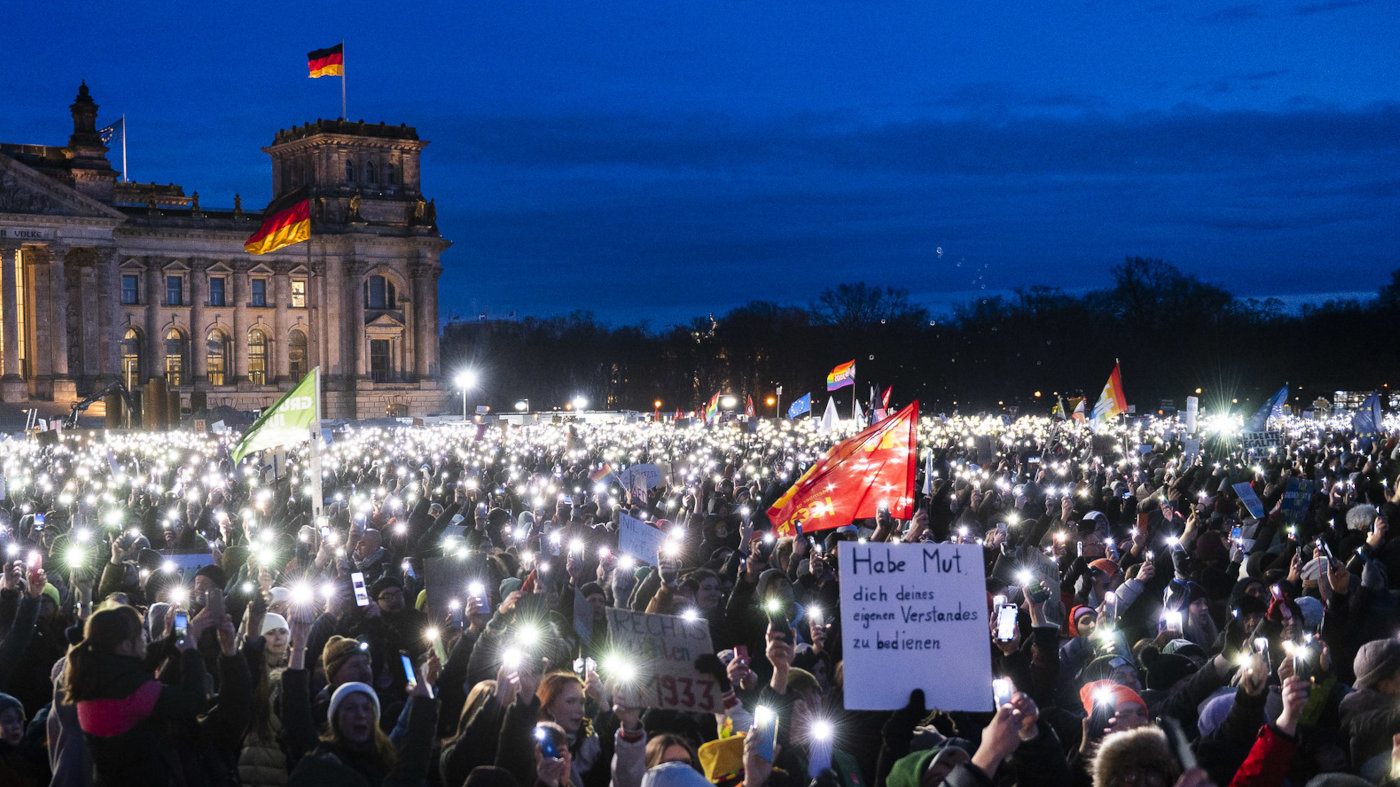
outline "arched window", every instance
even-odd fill
[[[289,333],[288,348],[289,374],[293,384],[301,381],[308,372],[308,340],[305,332],[294,329]]]
[[[255,385],[267,385],[267,359],[268,343],[266,335],[262,330],[255,328],[248,333],[248,373],[249,381]]]
[[[123,379],[129,389],[141,383],[145,374],[144,364],[142,354],[143,341],[140,332],[133,328],[128,328],[123,338],[121,345]]]
[[[354,164],[352,159],[347,158],[345,162],[345,180],[347,185],[353,184],[355,179],[354,174]]]
[[[228,336],[221,330],[215,328],[208,333],[206,342],[207,348],[207,376],[209,384],[215,386],[223,386],[228,384],[229,357],[230,353]]]
[[[188,341],[185,335],[180,329],[172,327],[165,335],[165,374],[168,386],[180,386],[186,383],[185,374],[187,366]]]
[[[392,282],[383,276],[374,275],[367,278],[364,285],[365,308],[383,310],[396,308],[396,290]]]
[[[392,163],[388,163],[385,168],[385,181],[387,186],[394,186],[398,185],[398,171]]]
[[[366,162],[366,183],[370,185],[377,185],[377,176],[376,167],[373,161]]]

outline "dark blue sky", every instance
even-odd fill
[[[107,123],[126,113],[133,180],[181,183],[207,206],[261,206],[271,195],[266,146],[277,129],[340,113],[339,81],[306,78],[305,52],[345,39],[350,118],[413,124],[430,144],[423,156],[424,192],[438,201],[440,229],[456,245],[444,256],[442,315],[555,314],[585,308],[610,321],[661,326],[759,298],[804,305],[825,287],[852,280],[902,286],[933,308],[1037,283],[1078,291],[1108,285],[1108,270],[1126,255],[1157,256],[1241,295],[1304,300],[1374,292],[1400,263],[1400,15],[1394,2],[1347,0],[1264,3],[1020,2],[990,4],[871,0],[728,2],[265,3],[101,3],[64,1],[7,7],[0,73],[6,73],[0,140],[63,145],[71,128],[66,106],[85,77]]]

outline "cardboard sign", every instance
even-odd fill
[[[946,710],[988,711],[993,707],[989,628],[982,547],[944,543],[902,544],[841,542],[839,556],[842,573],[840,608],[846,684],[845,708],[855,710],[892,710],[907,706],[911,690],[923,689],[928,707]]]
[[[709,713],[723,711],[723,700],[718,684],[711,678],[696,671],[692,663],[698,656],[714,652],[707,622],[701,618],[690,622],[678,616],[641,613],[609,607],[607,611],[609,633],[613,650],[630,658],[638,671],[635,686],[626,688],[622,693],[639,706]]]
[[[663,531],[627,514],[620,514],[619,527],[619,550],[641,562],[653,565],[657,564],[658,554],[668,535]]]
[[[1184,419],[1185,428],[1188,433],[1193,433],[1196,431],[1199,417],[1199,398],[1195,396],[1188,396],[1186,399],[1186,411]]]
[[[1242,482],[1231,485],[1240,499],[1245,505],[1251,515],[1257,519],[1264,519],[1265,513],[1263,504],[1248,482]]]
[[[624,488],[631,489],[637,488],[639,481],[644,481],[645,489],[650,489],[658,485],[662,478],[662,471],[654,464],[646,463],[627,467],[619,473],[619,479]]]
[[[1299,525],[1310,505],[1319,483],[1315,481],[1295,478],[1290,478],[1287,483],[1284,495],[1281,511],[1285,527],[1295,527]]]
[[[431,620],[440,620],[449,609],[449,602],[454,599],[465,609],[467,597],[467,586],[475,580],[485,584],[489,599],[494,588],[490,587],[491,577],[487,569],[484,555],[475,550],[462,557],[453,556],[427,559],[423,566],[424,583],[427,594],[427,611]]]

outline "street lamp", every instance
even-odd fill
[[[523,399],[516,402],[514,406],[517,411],[522,412],[528,412],[529,408],[529,399]]]
[[[727,409],[731,409],[735,407],[737,403],[737,399],[732,395],[725,395],[720,402],[722,406]]]
[[[588,404],[587,398],[582,395],[576,395],[571,402],[575,411],[582,411]]]
[[[479,380],[479,374],[476,370],[468,368],[463,370],[456,375],[455,381],[462,393],[463,418],[464,422],[467,420],[467,390],[477,387]]]

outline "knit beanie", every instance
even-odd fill
[[[1195,665],[1185,656],[1158,652],[1157,648],[1149,646],[1143,649],[1140,657],[1146,671],[1146,685],[1149,690],[1168,690],[1181,679],[1190,675],[1196,671]]]
[[[1146,703],[1138,693],[1127,687],[1109,680],[1098,680],[1083,685],[1080,690],[1081,702],[1087,714],[1092,714],[1096,699],[1111,698],[1115,707],[1124,702],[1131,702],[1139,704],[1146,710]]]
[[[349,682],[339,686],[331,696],[327,714],[327,719],[334,728],[336,714],[339,706],[347,697],[354,693],[364,693],[372,700],[375,710],[375,719],[377,723],[381,711],[379,699],[371,686],[361,682]]]
[[[1154,725],[1122,732],[1112,733],[1103,739],[1093,762],[1093,785],[1109,785],[1123,783],[1122,777],[1130,770],[1143,769],[1158,771],[1166,784],[1173,784],[1180,775],[1180,767],[1170,748],[1165,734]]]
[[[56,607],[61,607],[61,600],[59,591],[52,583],[46,583],[42,591],[42,595],[50,599]]]
[[[265,635],[269,632],[277,629],[290,630],[286,619],[280,614],[270,612],[265,614],[262,627],[260,634]]]
[[[1319,599],[1309,596],[1302,596],[1295,601],[1300,611],[1304,628],[1315,629],[1321,624],[1324,612],[1323,604]]]
[[[1400,643],[1393,639],[1372,640],[1361,646],[1354,659],[1355,687],[1359,689],[1370,689],[1383,680],[1393,677],[1400,666]]]
[[[1079,632],[1078,625],[1080,618],[1085,616],[1095,614],[1094,608],[1084,605],[1079,605],[1072,608],[1068,621],[1068,631],[1071,636],[1075,637],[1079,636]]]
[[[744,767],[743,763],[745,734],[741,734],[705,742],[696,752],[706,780],[713,784],[725,784],[733,782],[736,777],[742,778]]]
[[[669,762],[650,768],[646,769],[641,782],[641,787],[713,787],[708,780],[688,763],[682,762]]]
[[[1229,557],[1229,551],[1219,534],[1212,531],[1205,531],[1198,536],[1195,545],[1195,558],[1202,561],[1213,560],[1227,561]]]
[[[1116,576],[1120,570],[1118,563],[1108,558],[1099,558],[1089,563],[1090,567],[1098,570],[1104,573],[1110,578]]]
[[[358,640],[334,634],[328,641],[324,648],[322,655],[322,664],[327,682],[331,682],[336,673],[344,663],[352,657],[363,652]]]
[[[20,700],[13,696],[5,693],[0,693],[0,714],[12,709],[18,710],[21,722],[25,721],[26,717],[23,706]]]
[[[207,577],[218,589],[222,590],[227,584],[227,580],[221,568],[211,563],[200,568],[196,574],[196,577],[201,576]]]
[[[507,577],[500,582],[498,589],[500,597],[504,599],[512,593],[520,589],[523,583],[522,579],[515,577]]]

